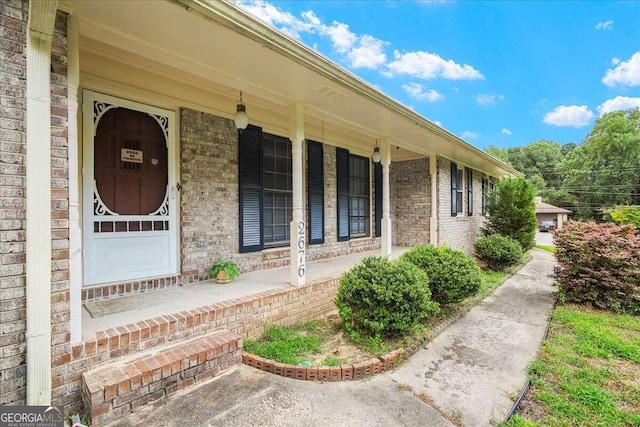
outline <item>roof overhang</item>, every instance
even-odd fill
[[[439,155],[493,176],[520,175],[515,169],[477,148],[379,91],[372,86],[306,46],[274,29],[226,1],[174,0],[163,2],[69,0],[63,2],[65,9],[78,17],[81,37],[85,45],[100,44],[139,58],[141,67],[146,60],[158,73],[168,73],[182,79],[187,77],[196,79],[210,91],[235,100],[242,89],[251,119],[252,106],[287,117],[291,103],[304,103],[306,120],[318,129],[320,123],[358,141],[365,141],[372,146],[375,139],[388,138],[391,145],[399,147],[403,158]]]

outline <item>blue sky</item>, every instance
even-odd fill
[[[542,138],[562,143],[583,141],[599,115],[612,111],[640,106],[640,2],[636,1],[512,1],[404,1],[400,0],[268,1],[239,0],[236,4],[292,37],[311,47],[400,102],[480,148],[495,145],[502,147],[523,145]]]

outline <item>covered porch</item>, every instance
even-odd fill
[[[266,293],[298,288],[289,284],[289,266],[266,270],[262,270],[242,275],[229,284],[219,284],[212,280],[203,281],[117,298],[84,303],[82,313],[82,329],[83,341],[95,339],[96,334],[106,333],[110,330],[116,330],[170,314],[193,311],[205,307],[232,301],[251,299],[252,295],[257,298]],[[310,262],[307,265],[307,281],[311,284],[322,283],[337,279],[367,256],[380,256],[380,251],[374,250],[328,259]],[[393,246],[390,257],[394,259],[399,257],[410,248]],[[283,322],[293,323],[284,317]],[[295,321],[296,316],[291,316]]]

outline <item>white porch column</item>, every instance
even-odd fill
[[[389,179],[391,160],[391,146],[389,137],[382,138],[381,145],[382,183],[382,229],[382,236],[381,256],[387,256],[391,255],[392,249],[392,232],[390,212],[390,179]]]
[[[429,158],[430,186],[431,193],[430,196],[431,211],[430,218],[430,243],[436,247],[438,244],[438,232],[437,189],[437,157],[432,153]]]
[[[301,286],[305,284],[306,274],[305,249],[306,251],[306,228],[304,212],[303,193],[303,185],[304,181],[303,170],[303,156],[302,143],[304,139],[304,106],[300,103],[295,103],[290,106],[290,124],[289,122],[290,139],[292,143],[292,170],[293,208],[292,221],[290,227],[290,247],[291,285],[296,286]]]
[[[57,0],[29,1],[29,13],[27,35],[26,70],[26,228],[26,317],[27,405],[50,405],[52,388],[51,343],[51,191],[51,102],[50,79],[52,39],[56,14]]]
[[[81,299],[82,283],[82,239],[80,223],[79,196],[78,155],[78,122],[77,118],[78,110],[79,62],[79,25],[77,16],[70,14],[67,23],[67,51],[68,65],[67,69],[68,91],[68,164],[69,194],[69,226],[70,314],[70,343],[74,344],[81,341],[81,317],[82,303]]]

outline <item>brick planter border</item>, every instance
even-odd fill
[[[361,380],[391,370],[415,353],[422,347],[463,316],[472,308],[481,302],[532,259],[528,252],[521,263],[507,270],[510,274],[497,283],[483,295],[476,295],[463,306],[459,308],[441,321],[432,326],[430,333],[417,339],[410,345],[403,349],[398,349],[379,357],[375,357],[368,360],[350,364],[345,364],[335,367],[322,366],[308,367],[281,363],[243,351],[242,362],[247,365],[266,372],[281,376],[300,380],[329,382],[355,380]]]

